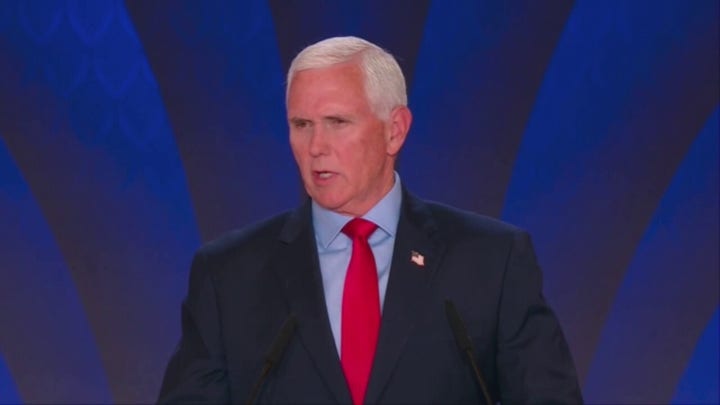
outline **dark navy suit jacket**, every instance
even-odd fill
[[[527,233],[502,222],[435,203],[423,202],[404,191],[376,356],[366,396],[366,402],[396,404],[425,403],[483,403],[483,398],[470,366],[458,348],[445,313],[444,300],[451,299],[466,324],[475,348],[475,358],[494,400],[504,403],[578,403],[582,400],[572,359],[558,321],[543,299],[541,274]],[[182,339],[168,366],[158,402],[192,402],[229,403],[246,402],[262,370],[265,354],[290,312],[296,316],[298,326],[279,363],[273,368],[256,401],[264,403],[347,403],[351,401],[332,336],[324,300],[309,201],[296,210],[225,236],[201,248],[193,260],[188,295],[182,306]],[[413,250],[424,256],[424,267],[410,260]]]

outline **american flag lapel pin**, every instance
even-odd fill
[[[411,261],[417,265],[423,268],[425,264],[425,260],[423,255],[418,252],[413,250],[412,252],[411,250]]]

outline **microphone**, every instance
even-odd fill
[[[473,369],[476,381],[479,385],[486,403],[490,405],[496,404],[492,400],[480,371],[474,359],[474,351],[471,340],[464,323],[451,300],[445,299],[445,306],[446,314],[457,344],[459,348],[467,357]]]
[[[294,314],[290,314],[281,327],[279,332],[269,349],[265,357],[265,362],[259,378],[253,388],[250,397],[246,403],[249,405],[253,404],[264,382],[272,369],[279,361],[284,351],[291,339],[297,325],[297,322]]]

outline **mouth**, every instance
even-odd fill
[[[334,177],[336,173],[330,171],[318,170],[313,170],[312,172],[312,176],[314,180],[319,181],[325,181],[329,180]]]

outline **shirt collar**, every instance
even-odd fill
[[[394,174],[394,184],[390,191],[373,207],[362,217],[374,223],[387,234],[394,237],[395,235],[399,218],[402,199],[402,192],[400,178],[396,171]],[[314,201],[312,201],[312,219],[316,237],[318,241],[323,248],[328,248],[340,233],[342,229],[353,217],[340,214],[324,208],[320,206]]]

